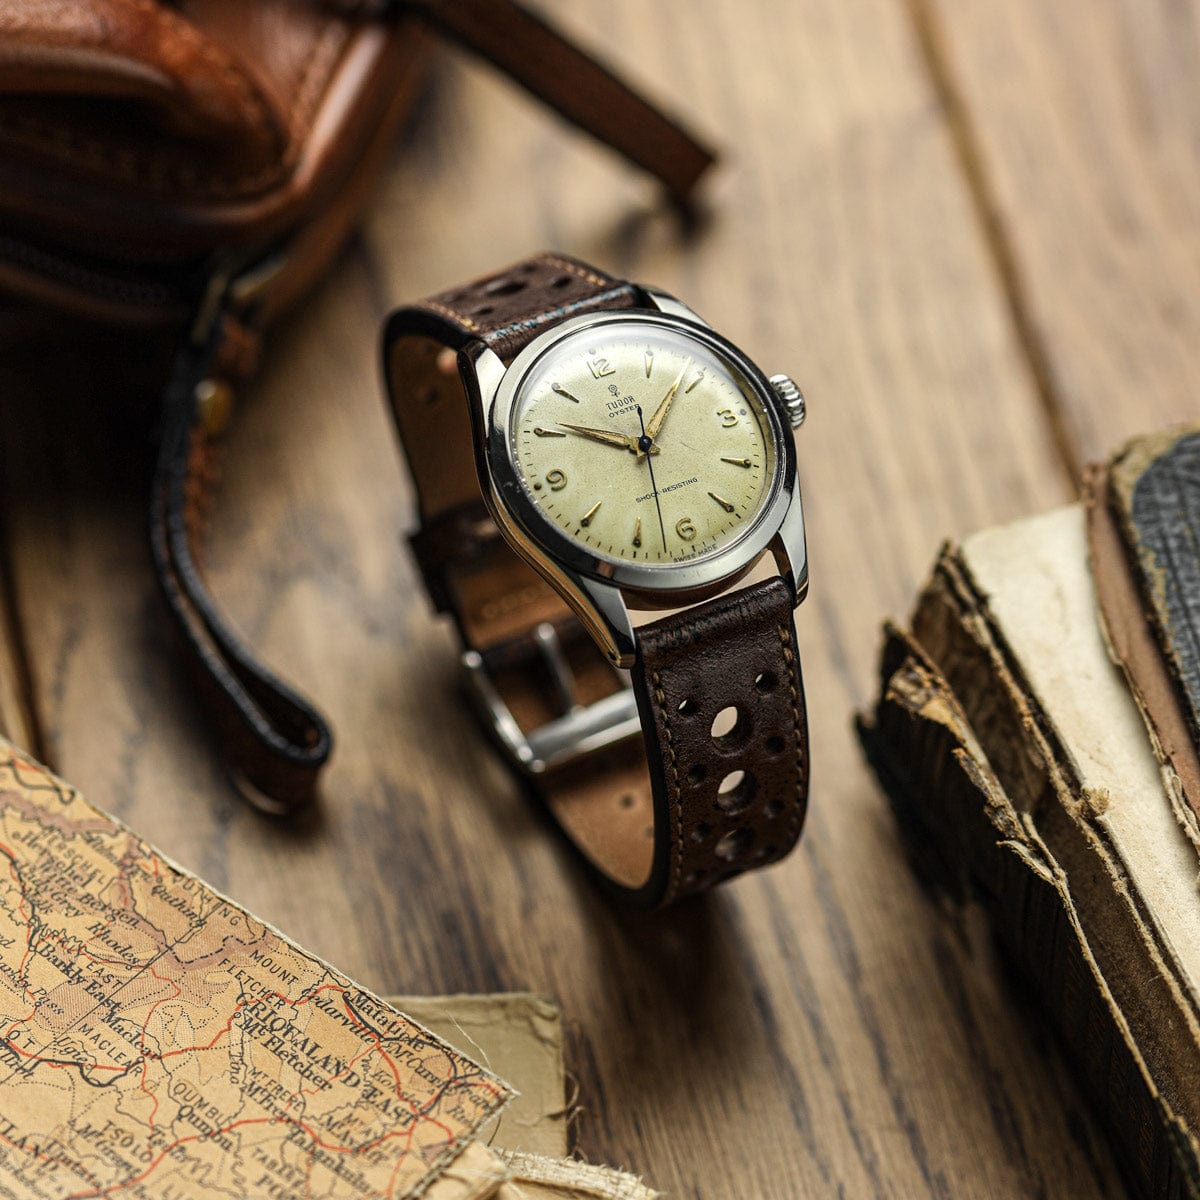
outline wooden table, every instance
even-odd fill
[[[387,992],[531,988],[558,998],[568,1017],[584,1154],[638,1170],[673,1197],[1119,1196],[1108,1150],[1048,1041],[1007,983],[973,917],[944,912],[916,883],[852,736],[851,714],[871,697],[880,618],[903,612],[942,538],[1068,500],[1080,465],[1134,432],[1193,414],[1200,369],[1200,19],[1189,5],[1081,0],[689,0],[572,0],[555,6],[564,23],[694,118],[727,149],[703,229],[685,237],[640,177],[562,128],[476,63],[447,58],[362,233],[324,286],[272,340],[262,387],[240,416],[209,560],[216,589],[252,642],[327,707],[341,735],[319,823],[291,833],[248,812],[225,784],[176,666],[143,551],[141,441],[113,411],[124,382],[80,356],[69,409],[39,393],[39,372],[5,365],[3,580],[0,709],[6,729],[174,857],[370,986]],[[430,615],[402,540],[413,508],[380,399],[376,369],[377,321],[388,307],[548,245],[677,291],[769,369],[794,372],[811,400],[799,448],[810,526],[812,594],[798,616],[815,750],[807,838],[786,864],[652,920],[613,912],[514,786],[461,707],[450,632]]]

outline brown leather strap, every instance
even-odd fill
[[[203,341],[190,340],[181,348],[164,400],[163,427],[150,507],[150,543],[160,588],[181,638],[197,689],[240,790],[256,807],[274,814],[289,814],[313,801],[319,772],[332,750],[331,731],[318,711],[254,658],[217,610],[199,569],[200,546],[215,485],[217,442],[225,420],[233,385],[251,372],[257,336],[229,312],[219,312]]]
[[[676,200],[685,203],[700,176],[715,161],[715,154],[604,66],[578,48],[541,19],[511,0],[399,0],[391,7],[415,10],[467,47],[473,49],[559,113],[660,180]]]
[[[608,888],[640,906],[655,907],[787,854],[799,836],[805,813],[808,777],[806,717],[793,620],[794,597],[785,581],[775,578],[643,626],[631,675],[644,736],[529,781]],[[508,547],[485,509],[473,459],[472,426],[457,351],[481,339],[507,363],[537,334],[569,316],[594,310],[646,306],[641,290],[573,259],[546,253],[393,314],[384,335],[384,365],[394,418],[415,481],[421,526],[411,541],[435,606],[453,616],[466,645],[479,656],[495,694],[519,729],[527,735],[562,713],[538,643],[550,629],[568,664],[578,704],[591,705],[625,686],[558,593]]]

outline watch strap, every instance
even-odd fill
[[[644,752],[635,744],[534,783],[560,824],[612,889],[641,906],[657,908],[784,857],[796,844],[806,815],[808,787],[807,721],[790,590],[782,579],[773,579],[715,599],[642,628],[632,678],[644,736]]]
[[[384,367],[393,415],[416,488],[420,526],[411,543],[435,606],[453,616],[463,639],[468,688],[502,746],[609,889],[641,907],[657,907],[784,856],[795,844],[804,821],[808,783],[807,727],[790,586],[778,577],[731,592],[645,625],[638,631],[636,659],[628,674],[612,667],[558,592],[505,542],[485,507],[475,463],[468,394],[470,364],[459,352],[481,341],[508,363],[545,329],[582,312],[647,306],[643,290],[566,256],[544,254],[394,313],[385,330]],[[568,727],[590,731],[590,752],[554,759],[554,732]]]

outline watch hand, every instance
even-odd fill
[[[684,363],[679,373],[671,385],[666,394],[646,425],[644,431],[652,440],[656,438],[661,430],[688,367],[692,361],[690,357]]]
[[[560,427],[604,444],[636,453],[637,449],[637,439],[631,436],[612,431],[563,422],[559,422]]]
[[[653,466],[650,456],[653,451],[652,438],[648,435],[641,406],[636,406],[642,433],[641,437],[636,440],[637,449],[645,454],[647,465],[649,469],[651,486],[655,501],[664,553],[667,549],[664,526],[658,490],[654,479]],[[677,381],[675,387],[679,386]]]

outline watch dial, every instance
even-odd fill
[[[750,529],[772,492],[778,458],[773,427],[758,392],[733,364],[687,332],[651,321],[624,321],[597,325],[566,336],[540,357],[522,380],[512,412],[510,440],[522,485],[540,512],[593,555],[613,562],[652,566],[691,562],[724,551]]]

